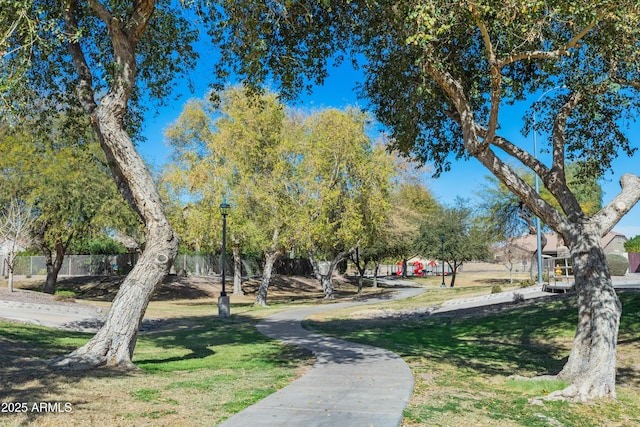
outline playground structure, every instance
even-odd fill
[[[550,292],[565,292],[574,290],[575,286],[575,281],[571,261],[569,257],[555,257],[545,259],[547,275],[547,281],[543,285],[542,290]]]
[[[416,276],[420,277],[427,276],[439,276],[443,273],[437,269],[441,266],[436,261],[432,260],[428,261],[425,269],[425,264],[419,260],[414,260],[416,261],[406,263],[407,267],[407,275],[412,276]],[[402,260],[397,262],[396,267],[395,275],[399,276],[403,275],[404,266],[404,262]],[[446,270],[443,274],[448,275],[450,271]]]

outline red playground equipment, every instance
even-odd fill
[[[416,260],[413,264],[414,269],[413,271],[414,275],[419,276],[424,276],[425,274],[424,270],[424,266],[421,262],[417,261]]]
[[[415,261],[411,264],[413,267],[413,272],[412,270],[413,275],[418,276],[423,276],[425,275],[424,264],[419,261]],[[397,269],[395,273],[397,276],[401,276],[403,273],[403,261],[399,261],[397,264]]]
[[[399,261],[397,264],[398,267],[396,273],[394,273],[398,276],[401,276],[403,273],[403,261]]]

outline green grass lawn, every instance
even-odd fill
[[[254,326],[262,315],[282,307],[263,309],[246,306],[234,307],[232,320],[223,321],[188,302],[165,308],[180,318],[179,326],[169,331],[140,335],[133,358],[141,372],[122,372],[103,368],[71,375],[49,370],[44,361],[67,353],[87,341],[92,334],[75,333],[34,326],[0,322],[0,402],[71,402],[73,413],[0,414],[0,425],[28,425],[209,426],[214,425],[287,384],[309,367],[311,358],[308,353],[270,340],[257,332]],[[351,340],[387,348],[399,354],[409,363],[415,378],[414,394],[404,414],[403,426],[638,426],[640,420],[640,293],[625,292],[620,295],[623,305],[618,352],[618,401],[589,404],[546,402],[542,405],[531,404],[529,399],[565,387],[561,382],[511,380],[511,374],[530,376],[556,372],[564,365],[573,337],[577,313],[574,299],[565,297],[482,316],[458,316],[426,317],[415,320],[381,320],[357,316],[358,312],[377,309],[359,306],[306,322],[308,327]],[[403,309],[437,304],[449,298],[490,292],[485,288],[430,289],[417,298],[375,305],[382,308]]]
[[[92,334],[73,333],[35,326],[0,322],[0,344],[2,367],[0,381],[3,385],[0,395],[0,402],[71,402],[73,413],[55,414],[0,414],[0,425],[125,425],[211,426],[285,386],[310,365],[311,354],[266,338],[255,329],[256,317],[236,316],[230,321],[222,321],[215,317],[202,317],[187,319],[192,326],[171,331],[140,335],[133,360],[142,371],[137,373],[115,371],[103,368],[92,371],[69,375],[49,370],[43,361],[65,354],[86,342]]]
[[[623,305],[618,352],[618,402],[605,401],[587,405],[567,402],[546,402],[542,405],[531,405],[528,400],[565,387],[565,383],[557,382],[510,379],[510,375],[532,376],[557,373],[565,363],[575,330],[577,309],[574,298],[563,298],[489,315],[469,317],[428,317],[417,320],[383,320],[351,319],[352,313],[336,313],[322,320],[306,321],[306,327],[349,340],[386,348],[400,354],[409,364],[415,376],[414,396],[405,412],[404,426],[456,426],[479,425],[512,426],[640,426],[640,293],[625,292],[620,294]]]

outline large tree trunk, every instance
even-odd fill
[[[6,258],[0,257],[1,262],[0,263],[0,267],[3,275],[5,274],[4,267],[6,266],[7,271],[5,272],[8,276],[8,288],[9,292],[13,292],[14,272],[16,255],[13,249],[8,253]]]
[[[324,294],[324,298],[330,300],[336,299],[333,293],[333,289],[332,276],[333,271],[334,270],[330,269],[330,272],[324,275],[322,275],[321,280],[321,284]]]
[[[578,298],[578,323],[572,349],[567,363],[557,377],[572,383],[567,389],[551,394],[549,398],[570,398],[574,400],[585,401],[603,397],[615,398],[616,356],[616,344],[622,307],[613,286],[604,252],[600,243],[601,237],[598,228],[591,226],[572,233],[572,239],[565,239],[570,245]]]
[[[314,278],[320,282],[322,282],[322,275],[319,267],[319,263],[318,261],[312,253],[309,253],[309,259],[312,266],[313,274]]]
[[[58,366],[77,368],[89,367],[101,365],[112,365],[128,368],[135,368],[131,360],[135,346],[139,328],[152,295],[166,276],[177,254],[178,240],[166,218],[161,200],[151,176],[127,134],[113,122],[108,120],[108,114],[98,114],[104,149],[107,153],[111,164],[118,165],[112,169],[117,182],[128,185],[130,191],[123,192],[142,216],[145,226],[145,249],[135,266],[123,281],[108,313],[104,325],[88,343],[57,362]],[[103,105],[109,100],[102,100]]]
[[[63,258],[57,256],[53,262],[50,257],[46,257],[46,276],[45,283],[43,287],[43,293],[54,294],[56,290],[58,274],[62,266]]]
[[[108,27],[114,52],[115,72],[108,92],[96,103],[91,73],[79,43],[72,39],[68,41],[70,54],[78,74],[79,81],[77,93],[78,99],[89,116],[117,185],[124,197],[137,212],[145,225],[145,249],[138,262],[122,283],[107,315],[104,325],[88,343],[65,357],[57,361],[56,365],[68,367],[89,367],[101,365],[113,365],[126,368],[135,368],[131,360],[139,328],[152,295],[166,276],[177,254],[178,241],[166,217],[162,202],[152,177],[125,129],[124,124],[128,101],[133,88],[136,73],[135,48],[153,12],[154,2],[137,2],[128,20],[115,18],[97,2],[95,11]],[[76,18],[77,11],[70,7],[63,11],[68,31],[72,34],[79,33]]]
[[[56,289],[58,276],[63,264],[65,253],[71,239],[70,237],[64,245],[58,240],[55,245],[56,253],[55,261],[53,259],[51,250],[47,246],[42,246],[43,252],[45,253],[46,277],[45,283],[43,289],[43,293],[54,294]]]
[[[234,277],[233,295],[244,295],[242,288],[242,268],[241,247],[239,243],[238,244],[234,243],[233,248]]]
[[[347,258],[355,249],[348,251],[344,251],[337,254],[334,258],[329,265],[328,271],[324,274],[320,274],[320,280],[321,284],[324,294],[324,298],[330,300],[336,299],[333,293],[333,283],[332,281],[333,273],[340,262]]]
[[[39,229],[35,232],[34,237],[36,245],[40,247],[44,254],[46,270],[46,279],[43,288],[43,293],[54,294],[56,289],[58,275],[63,263],[66,251],[73,237],[73,234],[69,235],[64,244],[60,238],[58,238],[55,243],[55,249],[56,253],[55,260],[53,258],[53,254],[51,249],[45,240],[45,235],[47,231],[48,225],[45,223],[40,225]]]
[[[137,338],[137,333],[152,295],[167,274],[171,264],[168,260],[173,260],[177,252],[177,242],[169,225],[165,224],[154,224],[146,233],[148,243],[144,253],[140,257],[137,264],[125,279],[115,297],[105,320],[105,324],[88,343],[57,362],[56,365],[80,369],[103,365],[109,365],[127,368],[136,368],[131,361]],[[166,238],[172,236],[171,240]]]
[[[14,274],[13,269],[14,268],[10,267],[8,269],[8,288],[9,292],[13,292],[13,288]]]
[[[265,266],[264,266],[262,278],[255,304],[260,306],[267,307],[267,294],[274,263],[276,262],[278,258],[282,255],[282,251],[278,250],[274,250],[274,251],[267,253],[265,259]]]
[[[358,248],[351,257],[351,259],[356,267],[358,273],[357,290],[357,294],[361,296],[364,283],[364,276],[366,271],[366,267],[368,260],[364,258],[360,257],[360,251]]]
[[[358,278],[357,289],[357,293],[358,295],[362,295],[362,292],[364,284],[364,273],[360,274],[359,274]]]
[[[454,260],[452,265],[448,260],[447,263],[451,271],[451,276],[450,287],[454,287],[457,274],[457,270],[463,265],[463,262],[458,263],[458,262]]]
[[[153,180],[127,134],[112,123],[103,115],[99,115],[104,146],[111,164],[118,164],[113,170],[117,182],[128,185],[130,191],[123,192],[129,201],[133,200],[145,223],[145,234],[146,246],[136,265],[122,283],[107,315],[104,325],[87,344],[57,362],[58,366],[78,368],[106,365],[114,365],[127,368],[135,368],[131,360],[135,346],[139,328],[152,295],[168,273],[177,253],[178,241],[164,214],[163,206]],[[116,132],[109,132],[115,128]]]
[[[374,264],[373,281],[372,286],[374,289],[378,287],[378,277],[380,266],[380,261],[375,259]]]

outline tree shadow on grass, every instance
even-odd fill
[[[409,360],[424,360],[453,365],[461,369],[469,369],[484,375],[496,375],[507,376],[517,373],[524,375],[557,374],[566,363],[571,346],[576,325],[577,306],[575,294],[557,295],[552,301],[528,301],[524,304],[504,304],[469,310],[463,310],[437,315],[418,315],[412,318],[386,319],[331,320],[324,322],[308,322],[312,328],[343,337],[347,339],[389,349]],[[628,346],[632,355],[638,352],[633,348],[640,326],[640,292],[634,295],[622,293],[623,311],[618,346]],[[640,365],[618,367],[618,383],[636,386],[640,383]]]
[[[61,278],[57,283],[57,289],[71,291],[75,293],[77,299],[106,302],[112,302],[126,276],[115,275],[113,276],[81,276]],[[214,289],[212,280],[206,277],[190,278],[185,278],[174,275],[168,275],[152,297],[152,301],[169,301],[179,299],[191,299],[210,298],[214,296]],[[34,282],[21,288],[39,292],[43,289],[41,282]]]
[[[119,369],[104,367],[92,370],[73,372],[64,372],[52,369],[49,363],[51,359],[66,354],[78,346],[72,345],[57,344],[51,339],[53,334],[61,339],[71,336],[76,338],[89,336],[46,328],[27,326],[29,335],[40,335],[40,340],[27,340],[20,333],[20,329],[14,329],[14,333],[7,333],[5,326],[0,324],[3,333],[0,337],[0,382],[0,402],[19,404],[20,411],[1,415],[8,417],[1,421],[14,425],[38,425],[38,419],[49,414],[52,410],[58,412],[70,409],[74,411],[90,402],[85,397],[69,394],[67,390],[73,389],[77,383],[88,377],[110,379],[116,377],[132,376],[132,372]],[[41,405],[45,405],[45,410],[40,409]]]
[[[376,299],[378,302],[386,300],[390,300],[394,297],[389,290],[381,289],[361,295],[357,294],[354,289],[343,289],[339,290],[334,290],[334,300],[326,300],[324,293],[320,292],[310,295],[311,294],[297,296],[293,295],[269,295],[267,301],[268,305],[295,304],[311,304],[316,305],[331,304],[348,301],[349,302],[371,300]]]
[[[514,310],[485,313],[451,312],[446,315],[432,316],[424,315],[409,319],[390,320],[386,319],[344,320],[311,323],[313,328],[337,334],[348,340],[352,339],[372,345],[377,345],[395,352],[406,358],[421,358],[454,365],[460,368],[471,369],[483,374],[508,376],[515,372],[548,373],[558,372],[567,360],[568,348],[554,339],[558,331],[575,328],[573,317],[575,313],[570,305],[566,306],[564,302],[557,302],[552,308],[544,309],[534,305],[523,307],[510,306]]]
[[[92,334],[72,332],[31,325],[8,323],[0,323],[0,385],[0,402],[41,402],[53,396],[65,396],[63,391],[84,378],[110,378],[124,376],[139,375],[139,372],[105,367],[101,367],[79,371],[58,370],[52,367],[49,362],[72,351],[91,338]],[[259,333],[255,328],[256,318],[235,316],[230,320],[221,320],[216,316],[194,316],[180,319],[183,328],[160,329],[152,333],[139,335],[133,363],[148,373],[160,370],[166,371],[189,370],[208,368],[216,369],[216,347],[224,345],[253,346],[262,343],[273,343],[270,339]],[[296,358],[307,358],[308,352],[283,345],[268,345],[254,353],[243,356],[247,359],[259,358],[264,364],[283,365]],[[71,401],[73,407],[87,402]]]
[[[635,368],[629,367],[618,367],[617,370],[616,379],[619,384],[629,387],[640,388],[640,366],[636,366]]]
[[[456,313],[439,317],[418,317],[414,319],[381,320],[377,319],[339,320],[310,324],[349,339],[386,348],[405,357],[450,364],[488,375],[510,375],[514,373],[533,373],[556,372],[563,366],[571,339],[557,340],[559,334],[575,328],[576,307],[572,296],[561,296],[550,303],[511,306],[512,310],[479,315],[463,315]],[[135,362],[147,372],[191,370],[211,367],[212,359],[218,355],[219,346],[249,346],[252,350],[238,356],[243,362],[248,360],[276,366],[286,365],[297,359],[310,357],[309,352],[278,344],[256,331],[256,318],[237,316],[222,321],[216,316],[193,316],[179,319],[182,323],[179,327],[166,329],[161,328],[152,333],[140,336]],[[60,393],[64,388],[86,377],[98,378],[131,375],[130,372],[104,368],[71,373],[51,370],[46,360],[63,355],[77,347],[81,341],[89,339],[91,335],[26,325],[12,326],[0,323],[0,361],[4,369],[0,370],[0,401],[37,402]],[[640,325],[639,317],[623,317],[622,340],[634,344],[634,328]],[[636,386],[640,377],[636,368],[619,369],[619,380]],[[626,297],[623,302],[627,313],[640,312],[640,297],[632,300]],[[347,356],[337,359],[331,363],[356,363],[362,356],[351,350]],[[84,403],[77,399],[72,405]]]
[[[516,284],[520,281],[518,280],[513,280],[513,284],[512,281],[508,278],[487,278],[483,279],[478,279],[474,280],[474,283],[478,283],[486,285],[507,285]]]

